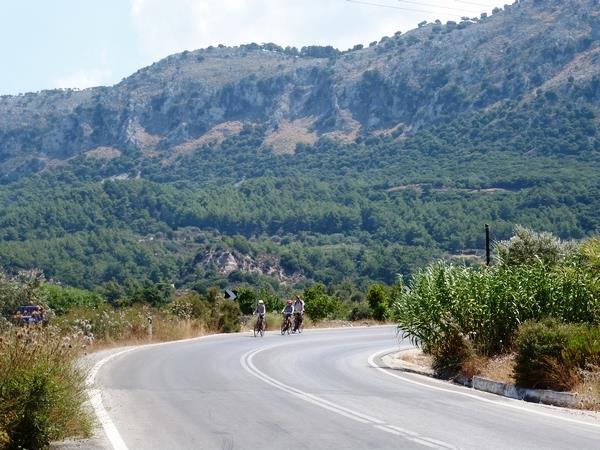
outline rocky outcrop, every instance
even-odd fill
[[[266,255],[261,255],[255,258],[249,255],[233,250],[218,250],[212,249],[199,253],[194,260],[195,265],[200,267],[204,270],[208,270],[212,269],[221,275],[226,277],[232,273],[237,271],[247,273],[253,273],[270,276],[276,279],[284,285],[293,285],[303,278],[302,274],[296,273],[288,274],[282,267],[277,257]]]

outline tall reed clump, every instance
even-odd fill
[[[438,262],[415,274],[408,285],[394,290],[394,307],[399,326],[405,336],[420,344],[426,352],[431,353],[440,368],[439,373],[447,375],[460,370],[462,362],[473,352],[488,356],[498,354],[511,348],[518,329],[523,322],[551,317],[563,322],[582,323],[598,323],[600,316],[600,246],[594,238],[573,250],[544,234],[535,234],[525,229],[518,229],[518,239],[499,244],[497,248],[500,258],[498,264],[491,267],[467,267]],[[530,252],[539,252],[541,257]]]
[[[84,387],[84,374],[75,366],[75,359],[82,343],[80,333],[65,337],[54,327],[41,328],[33,327],[15,328],[2,334],[0,338],[0,448],[43,448],[51,441],[70,436],[87,436],[90,430],[90,422],[83,408],[85,396]]]

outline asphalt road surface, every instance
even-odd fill
[[[141,348],[113,357],[99,368],[94,383],[101,393],[104,416],[101,421],[115,448],[126,449],[336,449],[462,448],[467,449],[531,448],[600,449],[600,421],[589,414],[517,401],[402,372],[378,368],[378,354],[411,345],[398,342],[393,326],[333,330],[306,330],[303,334],[286,336],[268,333],[262,338],[245,334],[216,336],[197,340]]]

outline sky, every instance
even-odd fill
[[[461,16],[475,17],[505,3],[498,0],[245,0],[0,0],[0,56],[2,63],[0,74],[0,94],[14,94],[58,88],[83,88],[117,83],[137,70],[171,54],[221,44],[232,45],[273,42],[282,46],[331,45],[342,50],[392,35],[397,31],[407,32],[423,20],[459,21]]]

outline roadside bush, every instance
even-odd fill
[[[334,318],[336,314],[341,309],[341,305],[339,301],[329,296],[325,291],[325,286],[321,284],[316,284],[311,287],[304,290],[303,295],[305,302],[305,312],[315,322],[321,321],[327,318]]]
[[[390,314],[390,298],[388,290],[385,285],[375,284],[369,287],[366,295],[366,299],[372,311],[373,317],[375,320],[382,321],[386,320]]]
[[[90,422],[83,409],[84,394],[84,375],[75,367],[75,358],[81,344],[80,335],[61,336],[59,329],[51,327],[45,328],[30,327],[18,329],[0,336],[0,443],[2,448],[44,448],[50,441],[70,436],[86,436],[90,430]]]
[[[557,264],[561,259],[574,250],[571,244],[563,242],[550,233],[545,232],[539,233],[527,228],[517,225],[514,230],[514,234],[508,241],[501,241],[496,244],[496,250],[501,264],[509,265],[530,264],[538,261],[550,266]]]
[[[146,310],[140,304],[132,307],[116,309],[106,304],[93,309],[82,307],[73,309],[64,317],[68,320],[62,323],[76,325],[85,322],[91,326],[91,332],[96,340],[110,341],[127,340],[145,336],[147,323],[146,320],[147,315]]]
[[[106,302],[99,294],[85,290],[49,284],[45,284],[42,288],[46,296],[48,306],[57,314],[64,314],[74,307],[96,307]]]
[[[168,308],[172,315],[184,320],[197,319],[203,322],[208,328],[208,323],[210,319],[211,308],[210,304],[197,293],[193,291],[191,291],[175,298],[168,306]]]
[[[261,299],[265,302],[266,310],[270,312],[280,312],[283,308],[283,302],[272,290],[263,288],[258,291],[257,295],[257,299]]]
[[[600,361],[600,328],[581,324],[564,324],[552,319],[547,319],[540,322],[529,322],[522,325],[519,329],[516,341],[516,348],[517,354],[515,372],[517,384],[526,387],[559,390],[571,390],[581,379],[582,371],[591,366],[597,366]]]
[[[414,274],[408,286],[398,286],[392,290],[394,311],[400,327],[406,336],[427,349],[446,339],[453,330],[450,326],[457,327],[461,334],[469,337],[477,352],[488,356],[498,354],[511,349],[515,334],[520,324],[528,320],[540,320],[547,317],[570,323],[598,323],[600,319],[600,280],[596,266],[597,257],[593,247],[585,244],[558,265],[549,266],[538,260],[527,264],[510,265],[500,264],[492,267],[478,268],[458,266],[443,262],[436,263]]]
[[[256,292],[254,289],[249,288],[244,288],[238,289],[237,294],[237,300],[239,304],[241,312],[246,315],[253,314],[257,304],[258,300]]]
[[[461,373],[470,372],[471,368],[467,368],[469,362],[477,356],[469,340],[456,329],[454,331],[447,334],[445,339],[439,341],[429,349],[429,353],[433,356],[433,362],[432,367],[437,377],[445,379],[454,377]]]
[[[561,356],[567,344],[568,336],[566,328],[551,320],[538,323],[534,322],[526,323],[520,328],[516,341],[516,348],[517,352],[515,372],[515,377],[517,384],[523,387],[562,390],[568,390],[576,381],[576,374],[573,367],[563,366],[561,369]]]
[[[369,305],[366,301],[364,301],[354,305],[351,309],[348,315],[348,321],[356,321],[372,319],[373,315],[372,311]]]
[[[214,313],[214,317],[215,329],[220,332],[229,333],[240,331],[241,325],[241,312],[238,303],[230,300],[220,300],[215,304]]]

